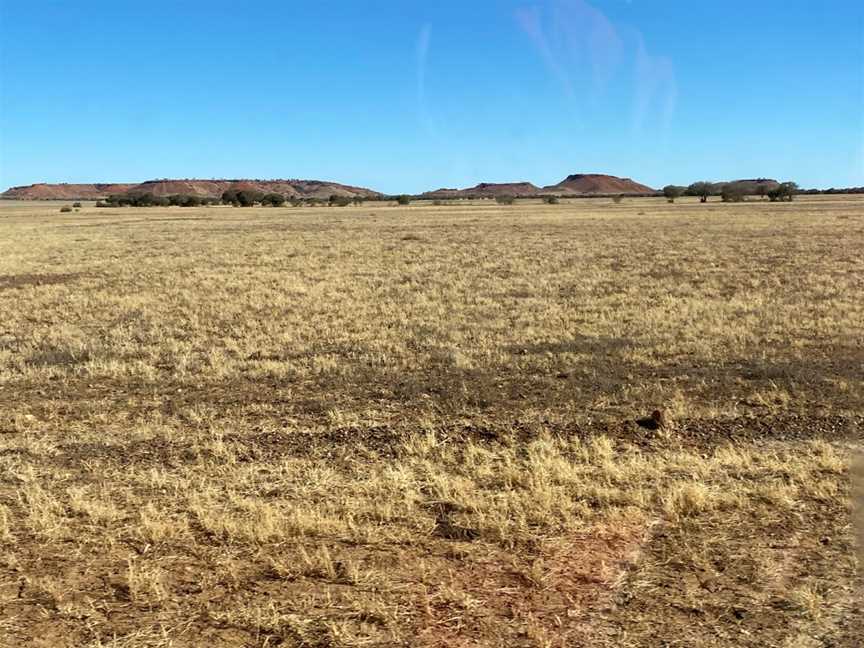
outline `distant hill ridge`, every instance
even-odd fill
[[[347,198],[385,198],[384,194],[371,189],[327,181],[296,179],[169,179],[161,178],[138,183],[40,183],[13,187],[0,194],[0,199],[33,200],[100,200],[112,195],[151,193],[155,196],[191,195],[218,199],[228,189],[246,189],[280,194],[286,198],[308,198],[327,199],[334,195]],[[539,187],[527,181],[500,183],[483,182],[468,188],[444,188],[420,194],[420,198],[433,199],[555,196],[656,195],[658,191],[628,178],[604,174],[581,173],[569,175],[557,184]],[[719,194],[724,186],[733,185],[749,195],[763,194],[780,184],[777,180],[769,178],[750,178],[711,183],[712,193]],[[833,192],[856,191],[850,190],[829,190]]]
[[[260,180],[256,179],[157,179],[138,183],[51,184],[43,183],[14,187],[0,194],[0,198],[24,200],[81,199],[99,200],[114,194],[150,193],[156,196],[183,195],[218,198],[228,189],[253,189],[267,193],[272,192],[288,197],[328,198],[333,195],[352,198],[356,197],[375,198],[383,195],[370,189],[325,181],[293,179]]]
[[[473,187],[464,189],[441,189],[421,194],[425,198],[488,197],[504,196],[525,197],[541,195],[556,195],[565,196],[569,195],[636,194],[655,194],[655,190],[632,179],[603,174],[572,174],[557,184],[540,188],[529,182],[499,183],[481,183]]]

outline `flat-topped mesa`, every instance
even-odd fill
[[[474,198],[514,197],[529,197],[537,195],[540,191],[538,187],[529,182],[522,181],[509,183],[493,183],[483,182],[467,189],[458,189],[444,188],[424,193],[421,197],[430,199],[441,198]]]
[[[57,184],[38,183],[34,184],[13,187],[0,194],[0,198],[20,200],[72,200],[76,199],[91,200],[98,200],[112,194],[120,194],[125,193],[137,185],[133,183],[107,183],[85,184],[63,183]]]
[[[634,181],[629,178],[624,178],[603,174],[572,174],[557,184],[543,187],[542,191],[545,193],[565,195],[604,194],[654,194],[655,190],[647,186]]]
[[[49,184],[42,183],[12,188],[0,194],[0,198],[23,200],[70,200],[74,199],[95,200],[104,199],[111,195],[151,193],[155,196],[190,195],[201,197],[218,198],[229,188],[257,190],[266,193],[278,193],[287,197],[305,197],[326,199],[333,195],[351,198],[357,197],[376,198],[383,195],[370,189],[326,181],[291,179],[286,180],[196,179],[159,179],[136,183]]]
[[[433,199],[438,198],[460,198],[509,196],[514,197],[529,197],[549,195],[568,195],[655,194],[655,190],[645,185],[636,182],[631,179],[602,174],[572,174],[559,183],[540,188],[530,182],[494,183],[483,182],[467,189],[440,189],[422,194],[423,198]]]

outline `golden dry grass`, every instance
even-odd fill
[[[786,204],[586,200],[563,204],[255,209],[97,209],[61,215],[57,204],[0,203],[0,646],[506,646],[859,645],[861,617],[849,461],[861,446],[864,202],[856,197],[818,197]],[[661,406],[672,422],[658,431],[633,423]]]

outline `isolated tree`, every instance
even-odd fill
[[[396,197],[396,200],[399,205],[405,206],[410,205],[411,200],[409,195],[400,195]]]
[[[683,195],[686,189],[685,187],[673,185],[667,185],[662,190],[664,195],[669,203],[674,203],[675,199]]]
[[[769,199],[773,202],[791,202],[799,191],[798,183],[792,182],[784,182],[768,192]]]
[[[506,205],[510,205],[514,204],[515,200],[514,196],[504,195],[498,195],[495,199],[498,204]]]
[[[713,188],[711,183],[704,181],[700,181],[692,184],[687,188],[687,194],[693,196],[697,196],[700,198],[700,202],[704,203],[708,201],[708,197],[711,195]]]

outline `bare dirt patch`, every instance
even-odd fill
[[[87,276],[83,273],[60,273],[58,274],[30,274],[8,275],[0,275],[0,290],[5,290],[35,286],[45,286],[66,284],[76,281],[81,278]]]

